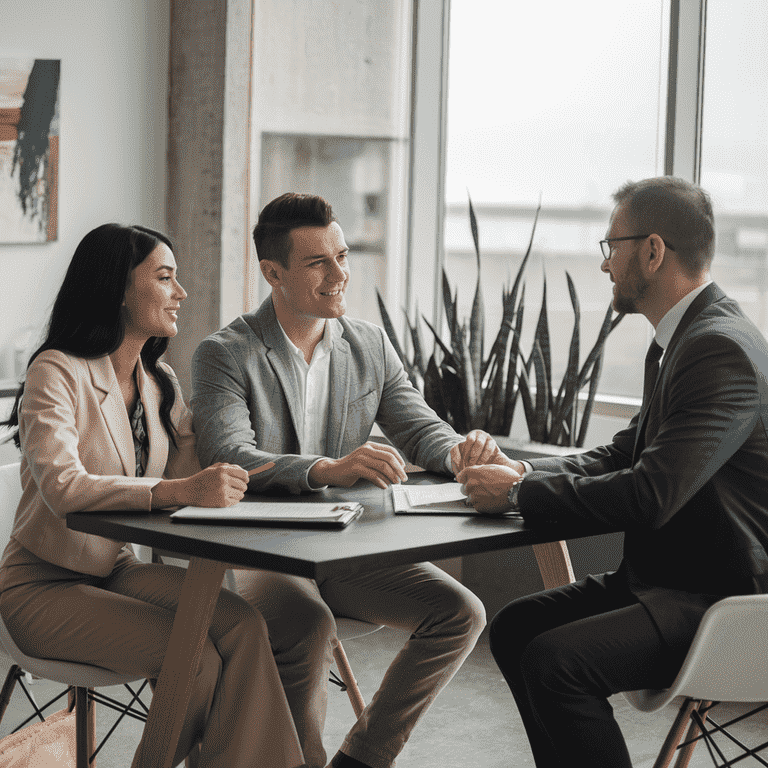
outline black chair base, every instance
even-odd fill
[[[728,729],[737,723],[768,709],[768,703],[759,705],[747,712],[720,724],[711,717],[711,710],[719,703],[686,698],[681,707],[653,768],[667,768],[677,751],[676,768],[686,768],[698,743],[703,740],[715,768],[729,768],[750,757],[759,764],[768,768],[768,753],[764,759],[758,753],[768,750],[768,740],[753,747],[747,746]],[[725,743],[724,739],[739,748],[740,754],[729,759],[725,755],[721,745]],[[687,724],[689,729],[685,737],[681,742],[682,734]]]
[[[96,756],[122,720],[127,716],[146,723],[148,706],[141,700],[140,695],[149,681],[144,681],[136,691],[128,684],[124,686],[132,696],[127,705],[94,689],[70,686],[41,706],[37,704],[24,683],[24,670],[14,663],[9,670],[0,693],[0,721],[1,723],[17,683],[19,684],[34,711],[31,715],[14,729],[14,734],[37,717],[41,722],[45,720],[45,710],[68,694],[68,710],[76,709],[76,721],[77,768],[93,768]],[[94,729],[96,702],[120,713],[118,718],[98,745],[94,748],[95,740]]]

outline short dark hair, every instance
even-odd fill
[[[617,205],[621,205],[638,234],[657,234],[672,245],[684,269],[691,275],[698,275],[708,269],[714,256],[714,218],[710,197],[701,187],[678,177],[661,176],[625,184],[614,193],[613,197]]]
[[[291,248],[290,231],[304,226],[325,227],[336,221],[331,205],[320,196],[307,194],[285,193],[267,204],[261,212],[253,231],[253,239],[259,261],[268,260],[276,262],[288,270]]]
[[[100,226],[86,234],[76,249],[54,303],[48,324],[45,340],[31,355],[28,366],[45,350],[58,350],[80,358],[92,359],[111,354],[122,344],[125,334],[125,322],[122,305],[133,271],[161,242],[172,249],[171,239],[159,232],[139,225],[127,226],[111,223]],[[169,375],[157,364],[168,345],[168,337],[152,337],[145,342],[141,352],[143,366],[155,379],[161,390],[160,419],[175,446],[175,430],[169,415],[175,401],[175,392]],[[9,419],[1,424],[11,427],[18,427],[18,408],[25,387],[22,382]],[[17,430],[13,439],[20,448]]]

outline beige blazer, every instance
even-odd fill
[[[149,451],[145,477],[135,477],[135,455],[129,418],[110,358],[84,359],[51,349],[40,354],[28,369],[18,417],[22,452],[20,473],[23,490],[11,537],[38,557],[67,569],[98,576],[108,576],[124,543],[69,530],[65,524],[68,511],[149,511],[151,507],[151,488],[163,478],[187,477],[199,470],[190,412],[186,406],[177,380],[171,368],[161,363],[172,378],[177,397],[170,416],[178,431],[178,450],[171,444],[159,418],[160,388],[138,362],[137,382],[146,417]]]

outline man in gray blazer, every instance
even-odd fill
[[[473,463],[499,460],[500,451],[487,433],[474,431],[464,440],[440,420],[409,382],[400,361],[381,327],[345,317],[345,292],[350,276],[346,242],[329,204],[317,196],[288,194],[271,201],[262,211],[253,234],[260,267],[273,292],[255,312],[245,314],[203,341],[193,357],[193,394],[191,402],[200,461],[204,467],[222,460],[250,469],[272,460],[274,468],[250,479],[249,492],[280,488],[299,493],[329,486],[350,486],[362,477],[384,488],[407,478],[399,448],[410,461],[432,472],[453,473]],[[308,766],[322,768],[327,760],[322,740],[335,614],[408,630],[410,638],[387,671],[382,684],[332,760],[333,768],[389,768],[418,720],[470,652],[485,624],[484,608],[476,596],[433,564],[422,564],[369,571],[342,570],[324,582],[261,571],[235,571],[238,593],[262,611]],[[395,447],[367,440],[376,421]]]
[[[625,531],[624,558],[618,571],[514,601],[493,618],[490,636],[492,652],[514,694],[538,766],[582,765],[628,768],[632,765],[607,697],[620,691],[668,687],[678,673],[705,610],[723,596],[768,592],[768,343],[739,307],[710,280],[709,269],[714,252],[714,226],[710,198],[698,187],[670,176],[626,184],[614,196],[616,204],[603,248],[602,269],[614,282],[614,309],[646,315],[656,331],[647,359],[644,395],[640,412],[608,445],[577,456],[531,461],[529,466],[501,459],[501,465],[466,469],[459,475],[477,509],[489,513],[517,511],[528,525],[545,525],[561,520]]]

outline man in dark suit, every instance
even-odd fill
[[[699,187],[669,176],[626,184],[614,194],[616,204],[604,242],[602,269],[614,283],[613,307],[618,311],[642,313],[657,331],[646,361],[646,380],[641,411],[608,445],[576,456],[466,468],[458,475],[477,510],[488,513],[518,512],[532,527],[568,519],[625,531],[624,558],[618,570],[511,602],[494,618],[490,632],[491,650],[515,697],[538,766],[584,765],[623,768],[632,764],[607,698],[620,691],[668,687],[678,673],[704,611],[723,596],[768,592],[768,345],[758,330],[708,276],[714,249],[713,214],[709,198]]]

